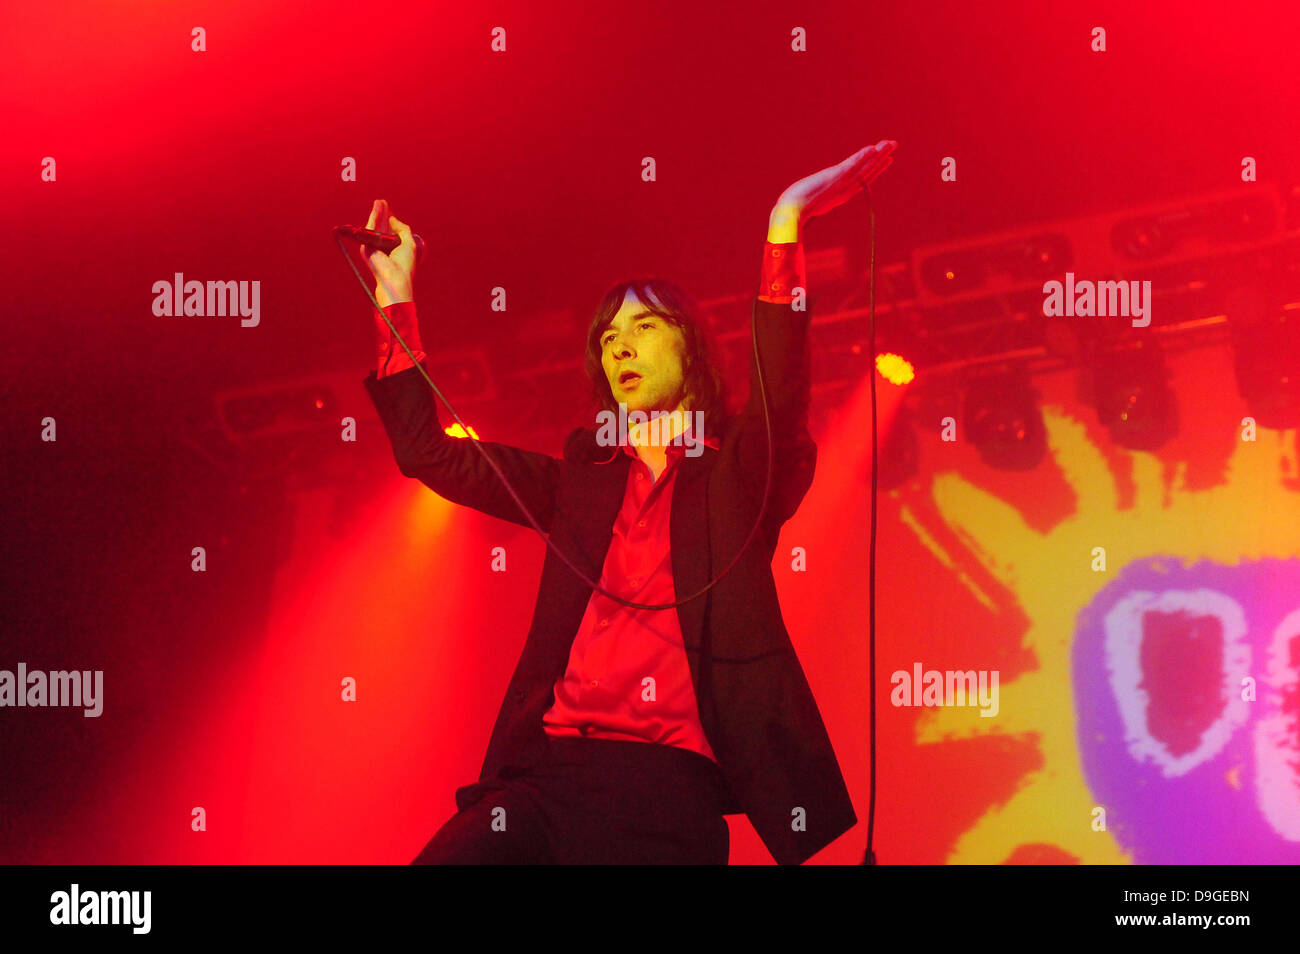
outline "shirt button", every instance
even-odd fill
[[[646,522],[645,520],[641,520],[637,523],[639,527],[644,527],[646,526]]]
[[[594,688],[598,686],[598,681],[596,680],[591,680],[589,684],[591,686],[590,687]]]
[[[774,258],[779,258],[782,254],[782,249],[772,249],[772,254]]]
[[[770,287],[774,291],[778,291],[782,288],[781,283],[777,282],[772,282]]]
[[[632,578],[629,582],[630,585],[635,586],[639,585],[639,578]]]
[[[645,476],[641,473],[637,473],[637,479],[639,480],[643,480]]]
[[[607,627],[609,622],[608,619],[602,619],[600,622],[600,626],[603,627]]]

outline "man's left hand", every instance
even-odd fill
[[[801,223],[809,218],[826,213],[847,201],[875,180],[892,162],[892,155],[898,144],[892,140],[883,140],[876,144],[865,147],[839,163],[797,181],[783,192],[772,212],[772,220],[783,219]]]

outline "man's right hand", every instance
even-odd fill
[[[402,243],[388,254],[363,247],[362,255],[377,280],[375,297],[381,308],[387,308],[391,303],[413,301],[413,278],[416,248],[410,227],[390,214],[387,201],[381,198],[374,201],[366,228],[388,235],[397,235]]]

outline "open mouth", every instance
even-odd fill
[[[629,387],[634,385],[641,379],[641,375],[635,372],[624,372],[619,379],[620,386],[625,387]]]

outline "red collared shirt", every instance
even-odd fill
[[[702,727],[676,610],[637,610],[594,591],[573,643],[566,672],[554,685],[555,702],[543,717],[545,732],[554,737],[585,737],[675,745],[715,759]],[[638,603],[665,604],[675,602],[669,533],[673,488],[686,446],[671,444],[666,448],[666,467],[657,479],[628,442],[621,449],[632,458],[623,504],[613,525],[613,535],[599,583],[602,588]],[[702,442],[717,451],[720,441],[708,434]]]

